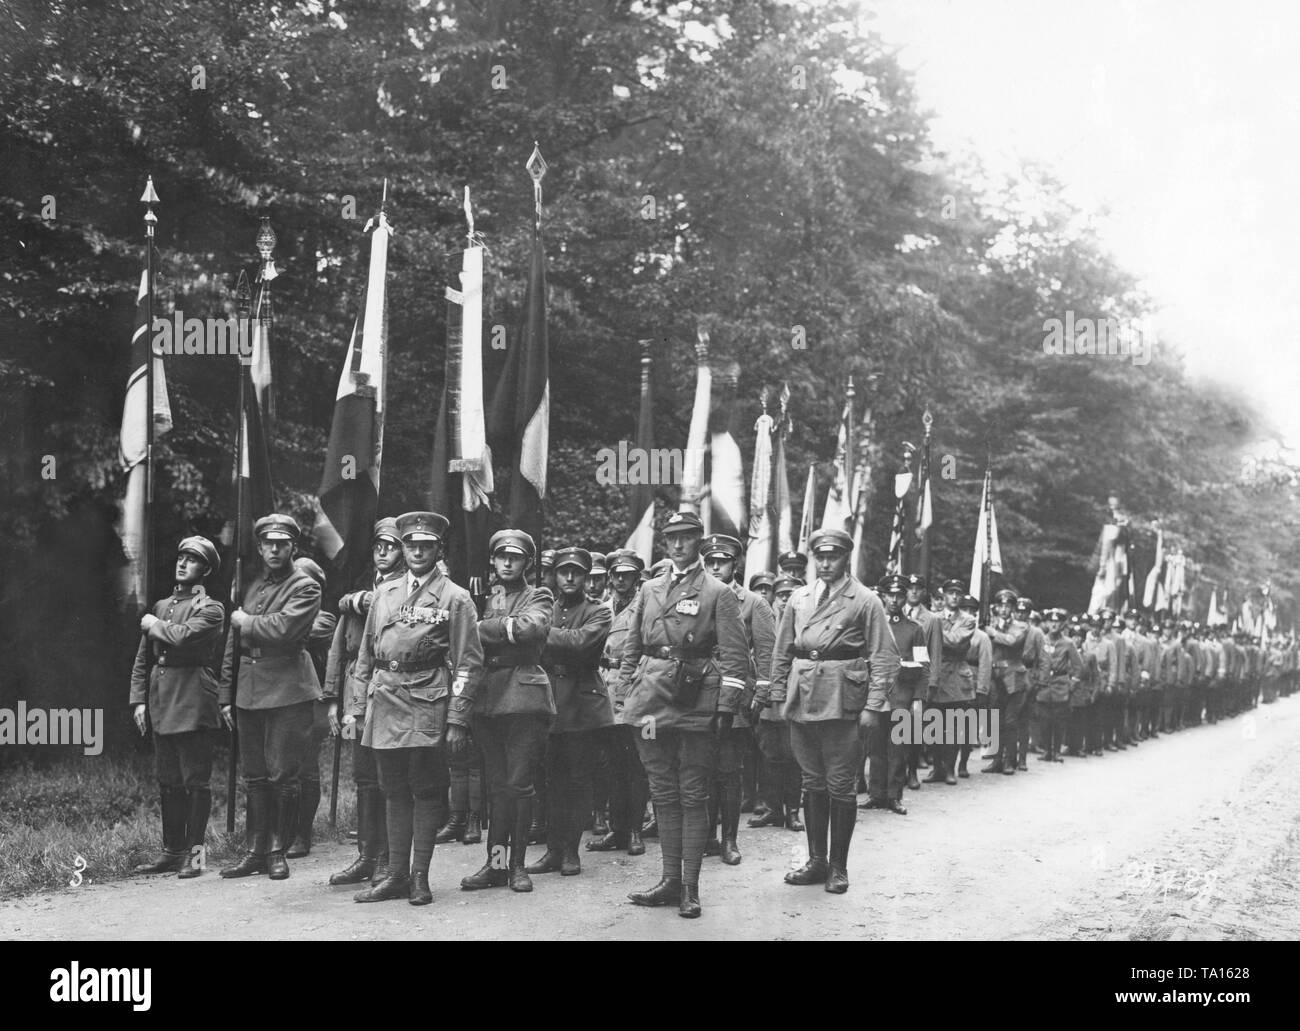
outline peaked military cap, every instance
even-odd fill
[[[639,573],[645,571],[645,563],[636,552],[629,549],[617,549],[606,556],[606,567],[609,573],[613,573],[622,570],[631,570]]]
[[[399,516],[395,520],[402,541],[444,541],[450,528],[449,520],[440,514],[433,512],[412,511]]]
[[[740,558],[742,549],[740,541],[734,537],[723,534],[712,534],[704,539],[701,549],[701,556],[706,558],[712,555],[721,554],[733,560]]]
[[[295,521],[291,517],[280,514],[271,514],[257,520],[254,527],[256,536],[260,539],[287,540],[297,541],[300,536],[300,529]]]
[[[392,517],[386,517],[376,522],[373,534],[372,541],[390,540],[400,545],[401,537],[397,527],[397,520]]]
[[[785,591],[791,591],[806,584],[801,578],[787,576],[782,576],[777,579],[774,586],[776,593],[779,594]]]
[[[907,583],[907,579],[903,576],[897,573],[884,575],[877,584],[877,590],[879,593],[886,594],[906,591]]]
[[[801,552],[793,550],[781,554],[778,559],[778,568],[782,570],[792,570],[801,571],[806,568],[807,556]]]
[[[606,555],[595,551],[590,551],[591,563],[590,573],[598,575],[607,574]]]
[[[518,552],[530,560],[534,558],[536,554],[535,544],[531,536],[522,530],[508,528],[498,531],[492,535],[489,544],[489,552],[492,556],[503,550]]]
[[[973,595],[965,594],[958,604],[958,608],[963,609],[979,609],[981,603]]]
[[[542,551],[540,558],[540,565],[542,569],[553,568],[555,564],[556,549],[546,549]]]
[[[577,547],[569,547],[556,550],[554,556],[554,564],[556,571],[566,566],[575,566],[581,568],[584,573],[591,572],[593,565],[593,558],[591,553],[584,549]]]
[[[810,549],[814,552],[833,550],[851,551],[853,546],[851,537],[847,532],[841,529],[830,527],[825,527],[814,532],[810,539]]]
[[[1056,607],[1046,609],[1043,615],[1044,619],[1050,621],[1064,621],[1068,619],[1068,613],[1064,608]]]
[[[310,576],[323,588],[326,583],[326,575],[320,565],[308,556],[300,556],[293,561],[294,569],[298,569]]]
[[[941,589],[945,593],[951,591],[957,591],[965,595],[967,588],[965,582],[958,578],[951,578],[944,582]]]
[[[994,595],[994,602],[999,603],[1007,603],[1015,605],[1018,599],[1016,592],[1008,588],[1004,588],[997,591]]]
[[[703,523],[698,515],[690,511],[681,511],[672,513],[665,524],[664,535],[685,532],[696,532],[703,533]]]
[[[209,574],[214,574],[218,572],[220,567],[220,559],[215,545],[206,537],[195,535],[183,539],[178,546],[178,553],[190,553],[202,559],[207,565]]]
[[[748,585],[749,589],[756,590],[760,587],[774,587],[775,583],[775,577],[772,572],[764,570],[755,573],[750,577]]]
[[[925,588],[927,585],[926,579],[916,572],[906,575],[906,582],[908,587],[918,587]]]

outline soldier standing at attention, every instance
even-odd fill
[[[650,889],[628,896],[634,904],[646,906],[678,905],[679,916],[692,918],[700,916],[699,874],[709,829],[707,803],[717,740],[730,732],[751,667],[736,594],[705,572],[699,556],[703,528],[700,518],[690,511],[671,514],[664,529],[670,568],[646,584],[637,598],[624,645],[620,673],[625,722],[639,730],[637,742],[655,806],[663,863],[661,881]]]
[[[1073,641],[1062,633],[1069,614],[1063,608],[1050,608],[1043,614],[1048,637],[1044,649],[1044,669],[1037,702],[1042,750],[1040,760],[1050,762],[1063,762],[1059,754],[1063,742],[1071,692],[1079,682],[1082,671],[1082,662]]]
[[[967,735],[972,727],[978,726],[978,713],[988,713],[992,674],[992,648],[990,639],[984,630],[979,629],[977,625],[973,633],[966,661],[972,670],[974,680],[975,700],[973,711],[976,715],[975,720],[964,721]],[[968,738],[958,745],[959,753],[957,775],[961,778],[969,778],[968,761],[973,745]],[[971,615],[978,622],[980,602],[968,594],[963,596],[960,608]]]
[[[540,860],[526,868],[529,875],[557,872],[569,877],[582,872],[578,848],[585,823],[592,813],[592,766],[602,730],[613,726],[608,696],[600,672],[600,658],[612,621],[611,608],[602,600],[593,600],[586,592],[586,582],[592,559],[588,551],[575,547],[556,550],[555,570],[560,593],[554,604],[542,665],[551,679],[557,713],[546,747],[546,775],[548,790],[548,827],[547,850]]]
[[[244,593],[243,606],[231,613],[231,627],[241,630],[240,655],[234,656],[234,633],[227,637],[219,699],[224,717],[229,716],[232,701],[238,709],[240,758],[248,802],[247,851],[238,863],[221,871],[221,876],[231,878],[266,872],[272,880],[290,876],[285,852],[296,831],[301,767],[309,746],[314,705],[322,693],[306,645],[320,607],[321,587],[310,575],[292,567],[292,550],[301,532],[292,518],[274,513],[257,520],[254,528],[264,569]],[[238,697],[232,699],[231,679],[238,661]]]
[[[993,619],[987,631],[993,650],[993,677],[995,696],[1000,718],[1000,751],[981,772],[1011,775],[1016,772],[1020,722],[1030,717],[1023,709],[1028,696],[1027,673],[1023,656],[1029,629],[1028,622],[1017,617],[1014,611],[1018,597],[1013,590],[1003,588],[995,593],[992,608]]]
[[[156,860],[135,867],[133,873],[177,872],[182,879],[201,875],[205,836],[211,805],[210,784],[215,730],[221,726],[217,700],[218,685],[213,671],[224,625],[224,607],[207,595],[201,581],[219,570],[219,556],[211,540],[194,535],[179,542],[175,572],[176,584],[172,593],[141,618],[141,637],[133,669],[130,697],[135,725],[143,736],[152,724],[161,809],[163,848]]]
[[[939,711],[944,729],[943,742],[935,746],[934,767],[923,782],[957,784],[955,765],[958,750],[955,741],[949,740],[947,711],[955,710],[959,713],[967,709],[975,696],[974,675],[967,661],[976,626],[975,618],[959,607],[965,593],[965,583],[958,579],[950,579],[943,584],[944,608],[937,620],[942,638],[942,666],[937,687],[930,692],[928,706]]]
[[[842,893],[848,890],[847,858],[856,820],[856,783],[861,767],[860,723],[871,729],[888,706],[887,697],[900,669],[899,655],[880,599],[846,572],[853,541],[842,529],[824,528],[813,534],[810,541],[817,565],[817,581],[796,591],[781,618],[773,660],[771,698],[790,722],[793,751],[802,771],[809,858],[802,867],[785,875],[786,883],[797,885],[824,883],[826,892]],[[756,702],[764,705],[769,699],[761,692]]]
[[[462,890],[477,890],[508,885],[516,892],[531,892],[533,887],[526,866],[526,851],[532,826],[536,779],[542,774],[548,729],[557,712],[551,682],[539,662],[550,629],[554,600],[548,588],[530,586],[524,575],[535,559],[536,547],[529,533],[506,528],[494,534],[488,544],[497,581],[478,629],[484,652],[485,673],[479,685],[471,682],[463,697],[473,716],[473,729],[484,754],[491,807],[486,862],[479,871],[461,880]],[[508,869],[502,869],[502,856],[507,856]]]
[[[634,551],[620,548],[607,556],[611,589],[613,620],[604,644],[600,664],[610,703],[614,725],[608,729],[611,746],[610,832],[606,836],[589,840],[585,847],[590,851],[612,851],[626,849],[629,855],[643,855],[645,850],[641,832],[648,793],[646,778],[637,749],[638,728],[624,724],[622,698],[618,693],[619,673],[623,644],[633,611],[633,603],[640,589],[644,562]]]
[[[1037,624],[1038,618],[1030,598],[1022,596],[1018,599],[1016,609],[1018,617],[1028,622],[1028,630],[1022,655],[1027,672],[1027,687],[1022,719],[1018,722],[1016,771],[1026,771],[1034,709],[1045,656],[1045,633]]]
[[[355,665],[360,652],[367,616],[377,589],[387,581],[404,575],[405,566],[401,542],[394,518],[384,518],[375,523],[372,550],[374,572],[363,589],[343,595],[339,601],[339,617],[327,662],[325,693],[334,701],[330,715],[332,725],[353,708],[353,702],[364,715],[366,687],[355,683]],[[387,877],[388,854],[386,806],[379,785],[375,751],[363,744],[364,718],[350,725],[353,742],[353,774],[356,787],[356,806],[358,855],[352,864],[329,878],[330,885],[349,885]]]
[[[750,576],[748,585],[750,590],[758,594],[771,607],[775,604],[775,575],[769,571],[759,571]]]
[[[919,692],[927,701],[937,696],[942,664],[943,641],[941,624],[937,616],[927,607],[928,587],[926,580],[917,573],[907,575],[907,603],[903,614],[917,624],[925,635],[930,656],[929,681],[924,692]],[[923,746],[921,742],[914,742],[909,748],[909,756],[907,788],[914,790],[921,789],[916,770],[924,767],[921,761]]]
[[[327,694],[314,703],[310,736],[300,773],[301,784],[296,831],[286,854],[289,859],[305,857],[310,854],[315,820],[321,798],[320,763],[321,746],[337,723],[337,699]],[[307,650],[320,684],[325,685],[328,656],[337,623],[336,615],[322,608],[317,614],[308,637]],[[323,593],[326,585],[326,575],[318,563],[306,556],[299,556],[293,560],[294,568],[307,573],[317,582]]]
[[[356,721],[361,704],[365,706],[363,745],[373,749],[386,805],[389,864],[386,878],[354,896],[360,904],[405,898],[414,906],[433,902],[427,876],[437,831],[444,821],[448,772],[445,748],[460,751],[467,746],[468,690],[482,675],[482,655],[476,630],[476,609],[468,593],[445,576],[439,564],[450,522],[434,512],[409,512],[396,519],[408,572],[379,586],[369,610],[354,674],[359,687],[364,684],[366,697],[355,699],[347,720]]]

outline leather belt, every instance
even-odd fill
[[[437,657],[408,661],[375,659],[375,668],[395,672],[419,672],[435,669],[442,665],[442,655]]]
[[[292,648],[269,648],[249,647],[241,648],[241,657],[257,659],[276,657],[295,657],[304,651],[303,646],[299,645]]]
[[[521,660],[517,660],[512,657],[494,656],[487,656],[484,661],[486,666],[497,668],[510,668],[520,666],[529,666],[537,664],[535,659],[530,658]]]
[[[580,676],[584,673],[596,674],[598,667],[583,667],[564,664],[555,664],[545,668],[548,672],[558,676]]]
[[[848,660],[860,658],[861,654],[859,649],[842,647],[820,650],[793,649],[793,658],[805,659],[815,661],[829,661]]]
[[[166,655],[159,655],[156,659],[156,665],[174,669],[203,668],[207,664],[200,662],[169,662]]]
[[[710,658],[714,655],[712,649],[701,651],[668,646],[659,646],[642,649],[642,655],[664,659],[675,659],[685,661]]]

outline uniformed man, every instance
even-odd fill
[[[356,721],[350,724],[348,732],[353,740],[353,775],[356,788],[356,806],[358,856],[347,868],[330,876],[330,885],[348,885],[371,881],[375,883],[387,877],[388,849],[386,804],[379,785],[376,752],[363,744],[366,686],[355,681],[355,668],[364,635],[366,619],[375,597],[375,591],[385,583],[403,576],[405,568],[402,546],[395,518],[386,517],[375,524],[372,542],[373,573],[361,589],[343,595],[339,601],[339,617],[327,662],[325,694],[331,701],[330,721],[332,725],[349,712],[357,712]]]
[[[782,575],[774,582],[774,618],[778,621],[794,591],[804,585],[804,581],[799,578],[786,575]]]
[[[201,581],[219,570],[219,556],[212,542],[201,536],[190,536],[179,542],[173,591],[140,619],[141,635],[133,669],[130,696],[134,721],[142,736],[152,725],[156,772],[159,785],[163,842],[161,854],[152,861],[134,867],[134,873],[178,872],[180,878],[198,877],[203,870],[205,834],[211,807],[210,784],[215,732],[222,725],[217,702],[218,683],[213,672],[224,626],[224,607],[206,593]]]
[[[966,661],[972,671],[975,692],[974,705],[965,710],[976,714],[975,720],[966,720],[960,725],[968,727],[982,723],[987,727],[992,676],[992,648],[990,639],[985,631],[978,627],[980,601],[967,593],[960,603],[961,610],[969,613],[976,623]],[[957,777],[969,778],[968,761],[973,744],[967,739],[958,744],[958,758]]]
[[[1066,729],[1066,756],[1086,758],[1085,746],[1088,710],[1099,684],[1100,677],[1096,649],[1090,646],[1088,639],[1088,623],[1081,614],[1073,614],[1069,617],[1067,632],[1080,655],[1081,667],[1078,681],[1071,687],[1069,699],[1069,717]]]
[[[1176,728],[1175,714],[1176,709],[1179,654],[1182,646],[1175,633],[1175,620],[1168,615],[1163,622],[1160,643],[1160,657],[1158,671],[1161,700],[1160,721],[1159,726],[1161,731],[1171,734]]]
[[[290,875],[285,853],[296,832],[301,768],[308,750],[315,702],[321,697],[321,688],[306,645],[320,607],[321,587],[310,575],[292,567],[292,550],[301,532],[293,518],[275,513],[257,520],[254,528],[264,569],[245,591],[242,606],[231,613],[231,626],[240,631],[240,654],[234,655],[234,633],[227,638],[219,697],[223,717],[230,717],[232,702],[238,709],[238,737],[248,805],[247,849],[239,862],[220,871],[223,878],[241,877],[265,872],[273,879],[285,879]],[[238,660],[238,698],[232,697],[232,675]]]
[[[791,723],[792,746],[803,775],[805,817],[809,857],[804,866],[786,875],[785,882],[796,885],[824,883],[826,892],[843,893],[848,889],[847,858],[857,816],[855,787],[861,766],[859,723],[871,729],[888,707],[888,692],[899,674],[900,660],[881,600],[847,573],[853,539],[841,529],[824,528],[813,534],[810,543],[817,565],[817,581],[794,592],[778,627],[770,687],[771,701]],[[758,704],[769,701],[760,691]]]
[[[1037,702],[1042,752],[1040,760],[1048,762],[1062,762],[1060,755],[1071,692],[1081,680],[1082,661],[1072,640],[1062,633],[1069,615],[1064,609],[1057,607],[1044,611],[1044,622],[1046,629],[1043,670]]]
[[[778,556],[778,580],[781,575],[798,580],[802,584],[811,572],[806,554],[797,550],[791,550]]]
[[[428,874],[437,832],[445,820],[448,771],[445,748],[465,748],[470,687],[482,678],[483,660],[476,628],[477,611],[468,592],[451,581],[439,566],[450,522],[438,513],[413,510],[396,518],[396,529],[402,541],[406,574],[377,586],[368,614],[355,670],[358,692],[346,719],[355,723],[364,704],[363,744],[374,750],[380,787],[386,803],[389,864],[386,878],[355,895],[356,902],[367,903],[406,898],[412,906],[432,903]]]
[[[974,674],[967,660],[976,627],[975,617],[959,607],[967,589],[963,580],[950,579],[943,584],[944,609],[938,618],[942,642],[941,672],[937,683],[928,695],[927,708],[939,711],[942,727],[955,726],[946,713],[951,710],[959,715],[971,707],[975,696]],[[957,784],[956,763],[958,744],[945,732],[942,742],[935,746],[933,768],[923,783]]]
[[[895,740],[899,725],[904,722],[907,728],[906,740],[910,740],[913,728],[920,725],[920,719],[929,679],[929,648],[925,635],[918,625],[903,615],[906,600],[907,582],[901,575],[893,574],[883,578],[876,587],[888,616],[888,625],[900,658],[899,674],[887,691],[887,708],[881,711],[881,717],[867,731],[867,747],[869,755],[868,800],[860,805],[861,809],[885,808],[899,815],[908,814],[901,798],[907,773],[908,744]]]
[[[540,660],[550,629],[554,598],[547,588],[530,586],[524,576],[535,560],[536,547],[530,535],[518,529],[503,529],[492,536],[489,546],[497,581],[478,629],[485,655],[485,675],[477,686],[472,682],[464,697],[472,708],[474,733],[483,750],[491,808],[486,862],[480,870],[460,882],[465,891],[509,885],[516,892],[532,892],[532,883],[526,868],[526,851],[532,826],[536,779],[542,771],[548,730],[556,712],[553,688]],[[507,869],[502,869],[502,858],[507,857]]]
[[[558,590],[555,569],[555,549],[544,549],[541,554],[539,563],[540,573],[540,584],[548,590],[554,596]]]
[[[992,678],[994,694],[999,716],[1000,745],[998,753],[981,772],[1013,775],[1016,771],[1020,721],[1030,717],[1023,710],[1028,690],[1024,653],[1029,627],[1028,621],[1016,617],[1015,608],[1018,598],[1015,591],[1005,588],[995,592],[991,611],[992,619],[987,631],[993,650]]]
[[[907,576],[907,604],[903,614],[917,624],[925,635],[930,656],[929,680],[924,695],[926,701],[938,696],[938,683],[942,667],[943,640],[941,623],[933,611],[928,607],[929,595],[927,582],[919,573],[912,573]],[[917,776],[918,769],[923,768],[922,759],[923,746],[921,742],[915,742],[909,747],[907,788],[917,791],[921,786]]]
[[[601,599],[593,599],[586,591],[593,556],[583,548],[571,547],[556,549],[555,570],[560,593],[554,604],[542,664],[551,680],[557,714],[546,745],[546,776],[548,788],[548,847],[540,860],[526,868],[529,874],[559,872],[566,877],[581,873],[579,845],[584,827],[592,812],[592,767],[600,731],[613,725],[608,696],[600,672],[600,657],[613,619],[610,607]]]
[[[645,851],[641,831],[648,795],[648,787],[636,744],[639,729],[623,722],[623,700],[618,696],[619,672],[623,645],[633,612],[632,604],[640,589],[644,562],[633,550],[621,549],[607,555],[610,582],[613,619],[602,650],[601,668],[609,700],[613,723],[609,737],[611,744],[610,832],[606,836],[589,840],[585,847],[591,851],[613,851],[626,849],[629,855],[643,855]]]
[[[607,570],[605,553],[590,551],[592,566],[586,577],[586,595],[592,602],[601,603],[607,602]],[[557,554],[557,564],[555,568],[558,580],[558,551]]]
[[[646,584],[637,598],[625,640],[620,672],[624,722],[640,730],[637,742],[655,806],[662,856],[662,880],[649,890],[630,894],[631,902],[645,906],[678,905],[679,916],[692,918],[700,916],[699,874],[709,829],[707,802],[716,739],[729,733],[746,686],[750,665],[737,596],[705,571],[699,555],[703,526],[693,512],[675,512],[668,518],[664,532],[671,570]]]
[[[735,578],[742,553],[740,540],[728,535],[714,534],[704,540],[700,554],[710,575],[728,587],[738,600],[749,665],[744,692],[731,728],[718,736],[714,758],[715,778],[711,783],[710,814],[710,841],[706,846],[706,855],[715,854],[711,846],[715,844],[723,862],[729,865],[738,865],[742,859],[737,840],[742,804],[742,777],[744,756],[752,739],[751,715],[756,723],[761,710],[751,708],[756,691],[769,687],[772,649],[775,637],[775,620],[770,608],[757,594],[744,588]],[[714,830],[721,821],[721,841],[717,841]]]
[[[1033,607],[1032,599],[1026,596],[1020,596],[1016,604],[1017,616],[1029,624],[1022,656],[1027,672],[1026,682],[1027,686],[1023,714],[1018,726],[1016,771],[1026,771],[1038,688],[1042,677],[1045,654],[1044,646],[1046,639],[1041,623],[1041,617]]]
[[[757,572],[750,576],[748,585],[750,590],[758,594],[771,608],[775,603],[775,575],[771,572],[766,570]]]
[[[314,703],[310,738],[301,771],[300,799],[296,832],[286,854],[289,859],[305,857],[310,854],[315,820],[321,798],[320,759],[321,746],[331,733],[331,711],[338,712],[327,694]],[[307,650],[320,684],[325,684],[329,651],[337,623],[336,615],[322,608],[317,614],[308,637]],[[326,585],[326,575],[318,563],[305,555],[294,559],[294,568],[305,572],[317,582],[323,593]]]
[[[1086,714],[1085,754],[1098,757],[1105,757],[1105,730],[1112,695],[1111,672],[1116,662],[1114,646],[1104,634],[1104,622],[1099,612],[1082,618],[1088,629],[1081,655],[1082,660],[1085,649],[1096,663],[1096,682],[1090,693],[1091,700]]]
[[[753,828],[775,826],[802,833],[806,828],[799,818],[802,775],[792,751],[789,722],[783,718],[777,705],[759,706],[760,713],[756,726],[756,737],[762,757],[760,792],[762,800],[762,812],[757,809],[747,825]],[[784,574],[772,582],[773,622],[775,627],[793,592],[804,584],[801,579]],[[762,584],[765,572],[751,577],[751,590],[755,583]],[[802,564],[804,556],[793,551],[789,556],[791,564],[796,557]]]
[[[1105,608],[1100,611],[1102,637],[1111,645],[1109,660],[1102,666],[1107,686],[1103,700],[1102,716],[1104,747],[1106,751],[1126,750],[1127,744],[1124,722],[1132,661],[1130,646],[1115,627],[1116,615],[1113,610]]]

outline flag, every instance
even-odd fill
[[[913,480],[910,460],[915,449],[912,445],[905,442],[903,462],[894,479],[894,491],[896,502],[892,529],[886,565],[886,572],[892,574],[901,574],[905,572],[907,549],[906,545],[907,499]]]
[[[1162,528],[1156,525],[1156,547],[1154,561],[1145,582],[1143,594],[1143,607],[1154,612],[1167,608],[1167,600],[1164,596],[1163,588],[1164,576],[1164,557],[1163,534]]]
[[[925,582],[927,591],[929,590],[931,571],[930,551],[933,516],[930,475],[931,441],[931,424],[930,414],[927,410],[923,419],[926,428],[924,440],[918,465],[917,496],[914,529],[915,542],[919,551],[916,569]]]
[[[475,597],[482,597],[486,587],[489,495],[494,491],[492,456],[487,439],[483,399],[482,336],[483,247],[471,245],[462,254],[461,290],[446,289],[448,308],[444,385],[435,430],[430,508],[448,517],[453,528],[446,557],[451,578],[466,587]],[[517,525],[536,536],[540,529]],[[544,312],[541,343],[545,347]]]
[[[272,513],[274,501],[265,418],[257,393],[252,364],[243,364],[241,359],[240,372],[242,383],[243,408],[241,414],[240,450],[237,455],[234,475],[240,507],[235,519],[235,550],[237,558],[251,568],[257,545],[253,529],[256,518]],[[268,278],[263,276],[259,281],[258,299],[254,311],[254,323],[259,325],[264,343],[269,345],[271,327]],[[232,602],[242,598],[243,585],[232,574],[231,592]]]
[[[747,534],[744,489],[743,461],[739,447],[730,429],[735,389],[740,367],[732,362],[718,373],[720,388],[710,420],[708,514],[700,513],[707,533],[721,533],[743,541]]]
[[[689,427],[679,510],[696,512],[708,526],[708,506],[703,504],[706,494],[704,473],[712,383],[712,373],[708,363],[709,334],[702,327],[697,330],[696,360],[696,386]]]
[[[1205,625],[1213,627],[1227,624],[1227,620],[1226,616],[1218,604],[1218,592],[1216,588],[1211,587],[1208,611]]]
[[[852,470],[853,433],[852,429],[854,392],[851,376],[838,431],[832,483],[828,492],[821,523],[824,528],[832,527],[851,531],[853,515]]]
[[[776,424],[768,413],[765,405],[755,424],[755,446],[751,477],[751,483],[748,540],[745,562],[745,568],[748,575],[773,568],[774,523],[772,502],[773,474],[773,438],[776,433]]]
[[[632,485],[630,508],[631,532],[624,547],[635,552],[649,569],[653,558],[655,500],[654,487],[649,477],[641,477],[642,482]],[[652,359],[650,349],[651,340],[642,341],[640,403],[635,447],[648,458],[654,454],[653,395]]]
[[[135,327],[130,348],[130,365],[119,440],[119,456],[123,469],[128,471],[127,487],[119,527],[123,550],[128,560],[120,593],[123,605],[138,608],[148,605],[149,585],[144,583],[144,555],[148,544],[145,540],[148,419],[152,417],[155,437],[165,434],[173,427],[163,361],[155,355],[153,359],[153,396],[151,413],[147,399],[147,363],[152,349],[148,319],[148,272],[142,271],[137,296]]]
[[[345,591],[369,572],[372,531],[378,514],[386,389],[387,318],[385,276],[390,228],[382,209],[374,222],[367,284],[360,313],[354,324],[338,388],[319,494],[319,505],[313,532],[318,544],[340,574]],[[256,389],[258,370],[255,352],[250,372]]]
[[[869,407],[864,414],[861,437],[858,443],[859,458],[854,468],[851,514],[853,544],[850,571],[860,582],[867,582],[865,533],[868,520],[869,491],[871,476],[871,450],[869,443],[872,431],[871,411]]]
[[[991,497],[991,471],[986,470],[976,530],[976,537],[968,593],[981,601],[981,612],[987,614],[987,601],[993,572],[1003,572],[994,508]],[[986,566],[989,577],[985,578]]]
[[[504,459],[509,456],[511,472],[507,517],[512,527],[526,531],[539,542],[543,531],[549,437],[549,356],[546,307],[546,258],[539,227],[534,227],[528,278],[520,320],[503,374],[494,391],[488,429],[490,443]]]
[[[791,427],[788,411],[790,392],[786,383],[780,395],[781,415],[777,425],[774,445],[773,468],[774,485],[773,490],[773,504],[776,520],[776,538],[774,549],[777,555],[794,549],[794,538],[792,505],[785,451],[784,441]],[[775,556],[769,569],[775,571]]]
[[[816,479],[815,470],[815,465],[810,464],[808,472],[801,515],[799,538],[797,546],[797,551],[805,556],[805,567],[803,573],[803,579],[808,583],[811,566],[809,552],[809,542],[816,525],[814,516]]]

